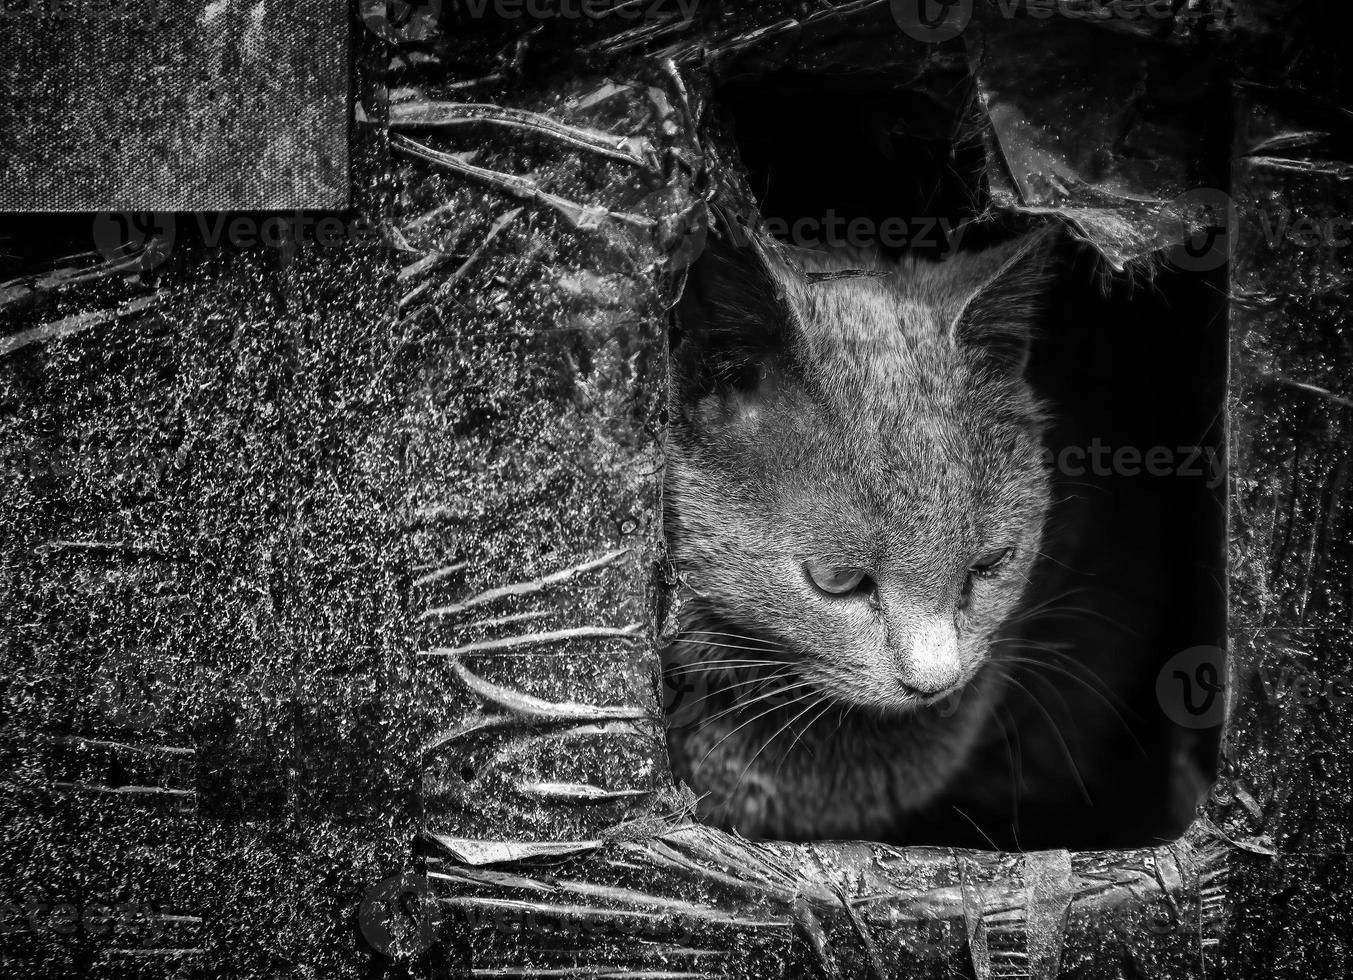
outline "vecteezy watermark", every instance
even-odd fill
[[[31,478],[45,477],[61,481],[73,480],[96,469],[101,478],[117,482],[144,482],[152,486],[179,462],[174,452],[158,453],[137,446],[115,452],[110,449],[101,451],[91,442],[87,444],[81,434],[75,434],[71,441],[57,448],[32,445],[25,449],[13,448],[0,453],[0,472]]]
[[[1134,477],[1143,475],[1157,477],[1205,478],[1207,487],[1212,490],[1222,485],[1226,478],[1226,468],[1221,446],[1122,446],[1112,447],[1096,437],[1086,446],[1074,445],[1057,448],[1045,447],[1042,454],[1045,468],[1063,476],[1078,477],[1089,475],[1101,477],[1115,476]]]
[[[959,249],[967,226],[944,217],[889,217],[879,220],[860,216],[848,218],[829,208],[822,216],[802,216],[792,219],[772,216],[760,219],[760,225],[752,226],[737,218],[730,222],[730,238],[735,246],[746,245],[752,235],[770,236],[799,247],[814,249],[847,247],[865,249],[877,247],[934,250],[941,259],[948,258]]]
[[[164,932],[162,919],[150,905],[127,901],[116,903],[83,903],[26,898],[16,901],[0,901],[0,936],[10,936],[22,933],[70,937],[85,936],[116,936],[123,941],[136,938],[146,942],[157,938]]]
[[[1166,21],[1174,17],[1175,0],[1036,0],[889,0],[894,21],[908,37],[926,43],[944,43],[960,36],[972,22],[976,2],[983,2],[990,11],[1007,20],[1023,15],[1034,20],[1045,20],[1056,17],[1078,20],[1104,21],[1115,20],[1134,22],[1145,20]]]
[[[468,929],[490,931],[502,937],[532,936],[534,947],[541,948],[541,939],[560,941],[560,951],[572,952],[605,942],[615,931],[615,920],[580,913],[576,908],[524,904],[518,905],[464,905],[458,911]],[[703,926],[698,919],[675,912],[657,917],[643,912],[629,914],[617,912],[628,939],[690,946],[699,941]]]
[[[100,19],[141,19],[158,12],[159,4],[152,0],[0,0],[0,19],[11,18],[29,18],[41,20],[61,20],[80,21]]]
[[[296,211],[287,213],[247,214],[197,212],[182,214],[163,212],[103,212],[96,215],[92,225],[92,237],[97,250],[108,260],[134,259],[138,268],[145,273],[164,263],[172,253],[176,243],[188,237],[185,232],[196,231],[196,236],[207,249],[229,248],[239,251],[267,248],[286,250],[308,245],[324,250],[334,250],[357,242],[380,240],[380,231],[359,215],[349,216],[327,212]]]
[[[907,36],[925,43],[944,43],[959,37],[972,21],[974,0],[891,0],[890,7],[895,22]]]
[[[730,697],[751,697],[769,681],[761,668],[714,664],[708,666],[677,662],[666,666],[662,675],[662,699],[665,718],[670,729],[697,727],[723,704],[715,705],[715,700],[720,691]]]
[[[1344,707],[1353,697],[1353,676],[1345,673],[1323,676],[1287,668],[1276,671],[1267,666],[1260,666],[1257,671],[1258,680],[1267,698],[1276,705],[1290,699],[1308,707],[1316,707],[1322,702],[1333,708]]]
[[[101,255],[111,261],[134,258],[139,269],[145,273],[166,262],[173,249],[175,236],[175,215],[167,212],[101,212],[94,217],[91,231],[94,244]]]
[[[474,21],[493,19],[504,21],[609,21],[624,22],[647,21],[693,21],[700,0],[464,0],[448,7],[443,0],[362,0],[360,5],[361,17],[368,30],[384,39],[395,43],[422,40],[437,32],[443,20]]]
[[[1221,724],[1224,719],[1226,703],[1225,693],[1226,677],[1225,651],[1218,646],[1200,645],[1178,652],[1166,662],[1157,675],[1156,686],[1157,703],[1168,719],[1181,727],[1192,729],[1207,729]]]
[[[1232,245],[1240,225],[1239,211],[1230,195],[1220,189],[1203,187],[1186,191],[1165,205],[1158,213],[1156,233],[1158,241],[1166,243],[1165,255],[1168,265],[1185,272],[1206,272],[1222,268],[1229,262]]]
[[[1326,212],[1312,215],[1303,214],[1284,207],[1260,209],[1255,215],[1265,244],[1269,249],[1276,249],[1288,244],[1301,249],[1342,249],[1353,245],[1353,218]]]
[[[701,0],[464,0],[457,8],[457,12],[477,20],[490,16],[505,20],[592,20],[645,21],[668,20],[691,21]]]
[[[131,729],[143,730],[172,726],[184,692],[209,692],[215,701],[249,711],[291,696],[290,690],[269,667],[260,664],[247,671],[215,669],[201,663],[183,664],[154,664],[125,649],[109,650],[90,673],[84,687],[89,706],[107,723]],[[319,702],[346,703],[375,698],[378,682],[369,672],[338,675],[311,676],[306,683],[308,694]]]
[[[363,23],[369,31],[386,41],[396,43],[423,40],[435,34],[439,27],[443,6],[442,0],[359,0],[358,8]]]
[[[1234,245],[1243,231],[1245,240],[1262,244],[1269,251],[1294,248],[1304,250],[1341,250],[1353,246],[1353,217],[1327,211],[1307,212],[1270,201],[1255,202],[1243,208],[1225,191],[1215,188],[1195,188],[1180,195],[1163,206],[1157,215],[1156,239],[1167,243],[1166,258],[1168,264],[1183,271],[1204,272],[1222,268],[1230,259]]]
[[[1167,717],[1182,727],[1198,729],[1214,727],[1224,720],[1226,680],[1226,652],[1220,647],[1204,645],[1183,650],[1167,661],[1157,676],[1156,691],[1159,704]],[[1253,675],[1267,700],[1274,705],[1296,705],[1306,709],[1343,709],[1353,698],[1353,675],[1346,673],[1315,673],[1286,666],[1279,669],[1261,663]]]
[[[408,872],[387,877],[366,891],[358,911],[358,924],[363,937],[374,950],[393,958],[409,958],[425,952],[435,944],[445,917],[430,881],[424,875]]]

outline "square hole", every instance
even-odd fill
[[[1225,631],[1225,493],[1226,269],[1182,272],[1155,256],[1116,272],[1089,246],[1057,234],[1021,376],[1045,408],[1038,449],[1050,481],[1046,521],[1023,593],[973,680],[906,719],[874,704],[832,705],[822,668],[803,667],[856,648],[840,638],[872,604],[885,636],[898,627],[885,610],[921,595],[873,583],[887,557],[849,562],[872,519],[880,541],[902,533],[888,507],[847,519],[833,504],[842,485],[866,486],[876,455],[840,458],[830,471],[811,459],[818,428],[841,416],[813,410],[811,342],[779,361],[775,349],[791,332],[738,334],[737,318],[754,325],[776,290],[774,273],[757,286],[754,267],[782,261],[757,255],[751,224],[789,247],[791,268],[807,250],[847,250],[842,266],[920,260],[929,270],[963,268],[964,255],[1013,254],[1012,242],[1031,241],[1048,223],[991,208],[981,127],[971,80],[957,67],[913,87],[787,74],[740,83],[720,93],[721,116],[753,202],[726,204],[722,231],[695,265],[673,322],[674,403],[666,508],[684,633],[664,654],[671,754],[676,775],[700,795],[703,820],[756,837],[797,840],[861,837],[887,842],[1017,850],[1121,848],[1172,840],[1185,829],[1214,776],[1220,717],[1200,720],[1158,693],[1158,680],[1177,656],[1219,657]],[[785,603],[832,602],[792,579],[791,565],[812,554],[833,567],[865,572],[860,613],[801,614]],[[773,425],[805,427],[776,458],[753,459],[768,397]],[[855,378],[863,412],[883,390],[863,358]],[[963,522],[949,507],[936,507],[934,521]],[[904,642],[893,646],[899,669],[908,669]],[[736,314],[720,318],[710,310],[722,303]],[[826,587],[853,585],[838,574]]]

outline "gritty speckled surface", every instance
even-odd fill
[[[534,174],[551,192],[636,219],[577,228],[572,217],[402,157],[382,177],[377,146],[367,149],[366,234],[347,247],[211,248],[182,221],[166,262],[139,277],[94,254],[75,261],[87,276],[34,274],[5,284],[0,434],[5,450],[3,580],[4,686],[8,900],[51,906],[121,905],[156,917],[119,931],[53,930],[45,911],[3,942],[8,964],[32,977],[86,970],[232,976],[348,976],[385,962],[361,939],[367,888],[411,866],[418,831],[455,838],[588,839],[653,811],[671,792],[662,745],[650,627],[657,603],[649,565],[658,551],[664,258],[680,241],[659,221],[692,202],[661,172],[662,160],[602,164],[512,142],[495,151],[472,135],[478,163]],[[625,128],[660,146],[673,107],[639,81],[576,113],[552,90],[531,102],[562,120]],[[418,133],[421,144],[455,153],[454,140]],[[610,83],[582,77],[571,96],[587,96]]]
[[[1235,974],[1292,977],[1346,975],[1350,969],[1350,806],[1353,799],[1353,706],[1349,702],[1353,671],[1353,522],[1348,509],[1353,417],[1353,335],[1349,328],[1347,248],[1332,237],[1272,234],[1281,223],[1348,215],[1353,204],[1342,149],[1351,135],[1346,119],[1291,93],[1244,87],[1238,93],[1234,192],[1242,217],[1235,253],[1231,415],[1233,434],[1230,714],[1222,749],[1227,772],[1214,793],[1213,817],[1241,845],[1231,886],[1237,912],[1229,930],[1229,961]],[[1300,133],[1292,153],[1268,151]]]

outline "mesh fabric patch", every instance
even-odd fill
[[[345,0],[0,0],[0,211],[333,209],[345,206],[348,196],[349,17]]]

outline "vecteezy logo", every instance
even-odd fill
[[[1204,645],[1187,649],[1170,658],[1158,674],[1156,685],[1157,700],[1164,714],[1178,726],[1193,729],[1207,729],[1223,723],[1225,711],[1225,653],[1220,647]]]
[[[166,212],[100,212],[93,220],[92,235],[96,249],[109,261],[139,257],[138,264],[142,271],[148,271],[166,261],[173,248],[175,233],[174,214]]]
[[[423,40],[437,33],[442,7],[442,0],[360,0],[361,17],[368,30],[385,40],[394,43]]]
[[[708,676],[704,670],[697,670],[692,665],[674,664],[663,671],[663,700],[664,714],[670,728],[681,728],[695,724],[700,720],[703,710],[707,710],[709,695]]]
[[[411,872],[387,877],[368,890],[360,906],[358,916],[361,932],[370,946],[377,951],[393,958],[409,958],[424,952],[435,944],[443,918],[433,887],[425,876]]]
[[[889,0],[894,20],[907,36],[924,43],[944,43],[960,36],[970,23],[973,12],[973,0]]]
[[[1231,243],[1239,227],[1239,212],[1234,200],[1224,191],[1214,188],[1197,188],[1181,194],[1163,208],[1158,230],[1162,240],[1168,244],[1167,259],[1172,266],[1185,272],[1205,272],[1222,268],[1230,259]]]

